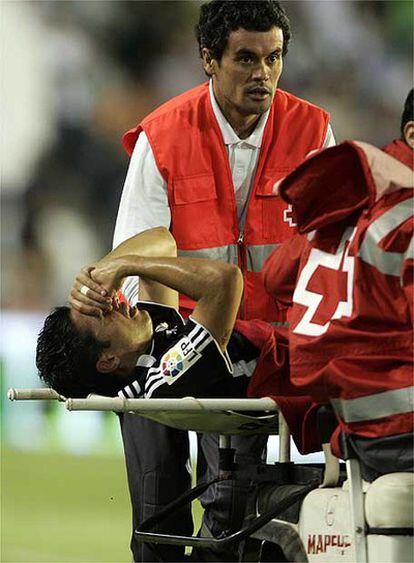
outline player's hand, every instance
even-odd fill
[[[91,280],[106,290],[108,295],[112,295],[113,292],[119,289],[126,274],[126,261],[122,258],[113,258],[115,259],[105,261],[101,263],[97,263],[94,268],[90,270]]]
[[[85,267],[77,274],[69,296],[69,304],[75,309],[83,314],[95,316],[99,317],[112,310],[112,291],[110,291],[91,277],[91,272],[95,269],[95,265]]]

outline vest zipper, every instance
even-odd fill
[[[239,266],[243,273],[243,277],[245,277],[246,271],[246,248],[244,242],[244,232],[240,231],[238,236],[237,243],[239,254]],[[240,305],[240,318],[243,319],[245,318],[245,290],[243,289],[242,297]]]

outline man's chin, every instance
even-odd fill
[[[272,102],[272,98],[270,96],[263,100],[255,100],[249,99],[244,103],[243,108],[243,114],[248,115],[261,115],[268,111],[270,107]]]

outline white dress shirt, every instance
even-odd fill
[[[128,238],[142,231],[159,226],[170,227],[171,219],[171,214],[168,202],[167,184],[159,171],[150,145],[146,134],[142,131],[138,138],[132,154],[120,202],[114,235],[113,246],[117,246]],[[248,138],[240,139],[226,119],[218,105],[213,92],[212,81],[210,81],[209,90],[214,114],[220,128],[227,151],[235,192],[238,217],[240,224],[244,223],[249,192],[254,178],[264,131],[269,114],[269,110],[261,116],[254,130]],[[123,290],[132,305],[138,298],[138,279],[135,277],[126,279]],[[335,145],[335,140],[329,124],[324,144],[324,148]]]

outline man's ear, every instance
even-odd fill
[[[405,142],[413,149],[414,149],[414,121],[408,121],[405,125],[403,130],[404,138]]]
[[[99,372],[104,373],[110,373],[115,371],[119,367],[120,363],[120,359],[117,355],[103,352],[97,361],[96,368]]]
[[[211,77],[215,74],[215,69],[216,61],[213,56],[210,50],[206,48],[202,48],[202,53],[203,67],[207,75]]]

